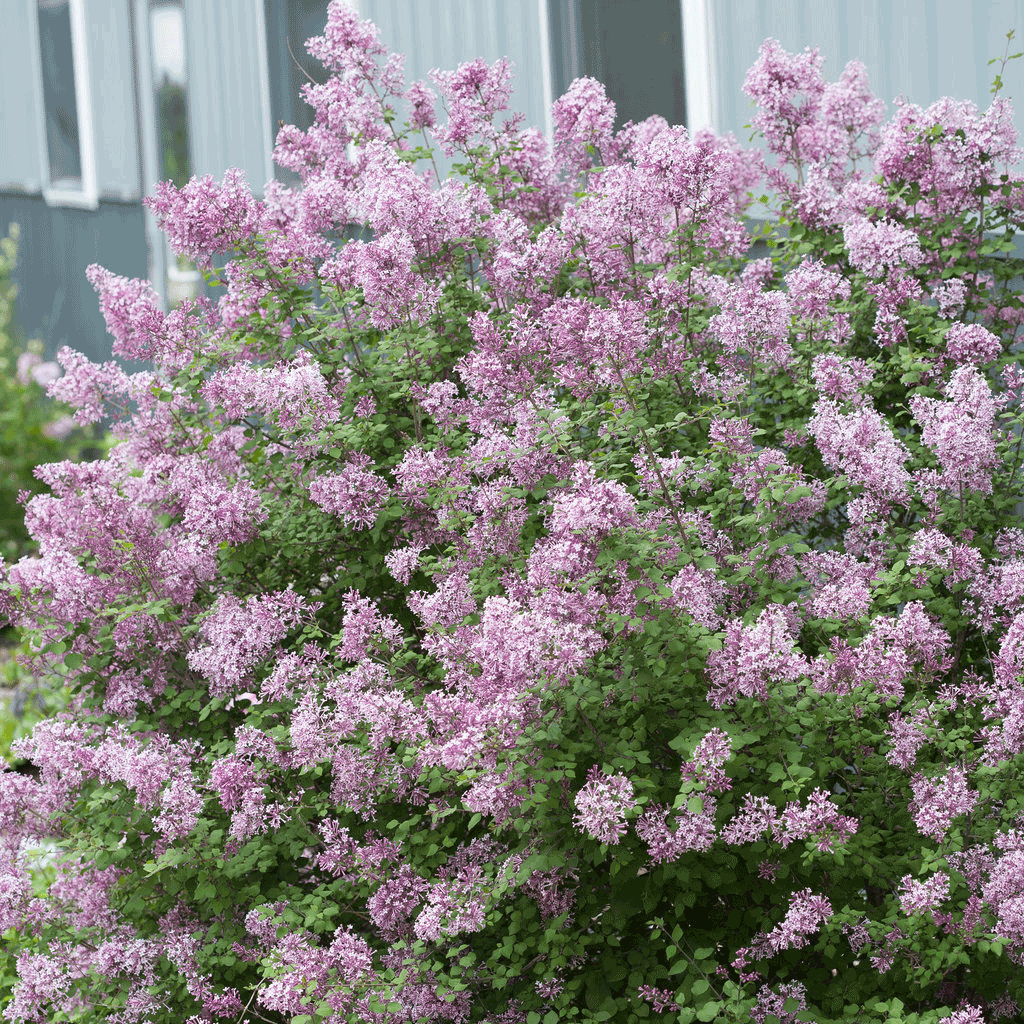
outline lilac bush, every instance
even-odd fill
[[[16,266],[20,226],[14,222],[7,227],[7,236],[0,239],[0,556],[10,561],[36,550],[26,531],[22,504],[30,496],[46,489],[34,474],[35,465],[63,457],[76,459],[100,453],[102,443],[94,433],[76,429],[68,410],[46,399],[44,388],[62,373],[56,362],[44,359],[44,343],[36,338],[26,340],[16,325],[17,286],[11,277]]]
[[[304,89],[317,114],[310,130],[281,129],[274,157],[303,181],[253,198],[240,174],[159,186],[150,202],[175,251],[205,266],[227,251],[220,301],[185,303],[165,316],[147,285],[91,269],[117,354],[153,363],[139,374],[63,352],[64,377],[49,386],[86,424],[113,415],[117,440],[104,460],[39,468],[50,489],[26,507],[39,555],[6,567],[5,612],[30,635],[37,660],[66,671],[71,704],[17,747],[39,773],[0,775],[0,921],[5,1020],[16,1022],[544,1021],[990,1021],[1015,1018],[1024,995],[1024,529],[1019,524],[1023,374],[1014,342],[1022,317],[1013,235],[1024,218],[1024,184],[1009,103],[902,105],[888,122],[858,63],[827,84],[817,52],[789,54],[768,40],[746,81],[765,151],[652,118],[617,131],[601,84],[579,79],[553,107],[553,144],[508,113],[511,66],[476,61],[409,86],[370,25],[334,1],[323,36],[308,41],[330,76]],[[774,212],[755,251],[744,213],[762,188]],[[455,159],[453,176],[436,181],[434,151]]]

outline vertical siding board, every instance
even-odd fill
[[[883,39],[888,41],[886,48],[886,61],[888,65],[893,99],[899,96],[911,102],[929,102],[929,84],[932,55],[929,51],[925,6],[925,0],[908,0],[897,7],[884,4],[883,16],[889,23],[889,32],[883,22]]]
[[[136,200],[141,198],[137,128],[133,82],[133,62],[127,5],[121,0],[87,0],[86,10],[87,16],[89,74],[91,86],[95,143],[97,184],[100,195],[123,200]]]
[[[218,84],[216,74],[217,41],[214,21],[216,14],[215,6],[199,0],[185,0],[186,48],[186,67],[188,82],[188,108],[190,127],[190,142],[193,173],[200,174],[220,172],[216,130],[213,125],[218,102]]]
[[[761,4],[765,19],[762,30],[762,38],[757,41],[758,47],[766,35],[776,39],[788,50],[803,50],[805,46],[817,46],[817,41],[803,42],[806,38],[801,25],[797,5],[793,3],[768,3],[763,0]]]
[[[719,130],[745,138],[742,126],[750,119],[750,108],[740,89],[745,75],[763,38],[776,37],[790,52],[816,45],[825,59],[824,72],[834,81],[851,58],[864,62],[873,92],[887,103],[889,117],[898,96],[925,107],[944,96],[971,100],[983,111],[990,102],[989,88],[998,66],[988,67],[987,60],[1004,53],[1007,30],[1015,29],[1014,51],[1024,39],[1024,0],[1000,0],[968,5],[956,0],[813,0],[799,0],[799,4],[777,0],[717,0],[715,7],[715,35],[713,43],[718,67]],[[1015,123],[1024,139],[1024,62],[1023,58],[1006,66],[1004,94],[1015,100]]]
[[[763,3],[754,3],[749,0],[726,0],[721,5],[721,16],[716,8],[716,36],[714,42],[717,66],[720,70],[721,77],[718,87],[720,110],[720,131],[733,132],[741,143],[746,143],[750,133],[744,126],[753,117],[753,109],[742,87],[748,69],[756,59],[759,46],[770,33],[765,26],[766,19]]]
[[[954,5],[947,10],[943,10],[937,18],[936,62],[937,82],[933,95],[961,98],[976,98],[982,108],[986,107],[987,85],[979,81],[971,56],[976,53],[975,30],[981,19],[972,13],[971,8]],[[982,68],[987,71],[984,58],[981,62]]]
[[[221,37],[233,44],[225,48],[232,58],[222,66],[223,96],[227,98],[220,113],[225,127],[224,138],[228,141],[229,151],[224,154],[227,166],[238,166],[245,172],[246,178],[254,192],[261,195],[266,181],[266,148],[264,99],[258,37],[261,27],[259,0],[220,0]]]
[[[885,102],[890,110],[894,96],[887,68],[883,68],[881,58],[880,12],[878,0],[857,0],[848,4],[842,4],[842,19],[840,23],[840,46],[847,61],[853,59],[860,60],[866,67],[870,84],[874,93]]]
[[[544,129],[546,117],[538,5],[517,0],[365,0],[360,7],[362,15],[375,23],[380,30],[381,40],[390,52],[404,53],[406,57],[405,73],[407,82],[428,80],[431,69],[450,70],[479,56],[491,63],[507,55],[514,65],[514,78],[510,109],[525,114],[523,126]],[[446,175],[452,162],[441,157],[437,161],[440,173]],[[445,114],[439,101],[438,114],[443,123]]]
[[[4,9],[3,30],[0,34],[0,122],[3,126],[0,136],[0,189],[34,192],[41,191],[45,170],[40,162],[40,151],[37,139],[41,128],[42,116],[35,89],[29,86],[38,72],[34,62],[33,35],[29,19],[34,8],[23,2],[8,0]],[[6,225],[0,223],[0,234],[4,233]]]
[[[438,25],[443,25],[443,30],[438,49],[433,58],[429,62],[430,66],[445,70],[457,68],[459,61],[457,55],[460,51],[456,47],[457,22],[455,17],[453,3],[442,3],[438,0],[431,0],[432,16]],[[466,54],[461,62],[472,59],[476,54]]]
[[[210,174],[219,180],[229,167],[241,168],[254,195],[262,195],[266,172],[263,90],[257,36],[261,24],[256,0],[220,0],[216,5],[199,0],[186,0],[190,120],[192,128],[193,171],[199,175]]]
[[[999,70],[1000,62],[990,66],[986,63],[990,58],[1002,57],[1006,51],[1008,30],[1015,29],[1015,37],[1010,44],[1009,53],[1024,51],[1024,0],[991,0],[986,4],[971,4],[975,25],[975,59],[978,95],[985,98],[978,106],[986,106],[991,97],[989,92],[995,75]],[[1015,105],[1015,122],[1019,133],[1024,137],[1024,57],[1009,63],[1003,76],[1004,87],[1000,95],[1011,99]]]
[[[1003,4],[994,3],[974,13],[971,19],[974,27],[974,47],[973,51],[975,79],[975,90],[978,95],[987,95],[995,74],[1000,69],[998,64],[990,66],[987,61],[997,55],[1001,57],[1005,50],[1006,41],[1005,36],[1009,29],[1020,24],[1019,11],[1015,11],[1008,21],[1002,16],[1004,12],[1000,9],[992,19],[990,7],[1019,7],[1017,3]],[[1021,43],[1020,30],[1014,42]],[[1008,52],[1019,52],[1019,48],[1015,47]],[[1007,27],[1002,27],[1005,21]]]
[[[801,0],[801,38],[815,40],[811,45],[818,48],[823,59],[823,71],[827,80],[834,80],[839,77],[849,58],[845,56],[840,37],[839,12],[836,5],[819,3],[814,0]]]

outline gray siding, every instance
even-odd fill
[[[96,362],[111,359],[110,342],[99,308],[98,297],[85,278],[85,268],[93,261],[122,276],[147,277],[147,252],[142,206],[134,204],[101,201],[97,210],[47,206],[41,197],[7,195],[0,195],[0,234],[6,235],[9,223],[18,222],[21,229],[14,280],[19,289],[16,307],[16,330],[22,341],[36,336],[45,342],[48,357],[54,355],[63,344],[79,350]]]
[[[887,103],[889,116],[899,95],[923,107],[945,96],[974,101],[983,111],[991,100],[989,89],[998,65],[988,66],[988,59],[1004,54],[1007,31],[1014,29],[1017,35],[1010,52],[1016,52],[1024,38],[1024,4],[1019,0],[988,0],[974,4],[956,0],[765,0],[713,0],[714,44],[717,67],[717,129],[732,132],[745,143],[750,131],[744,129],[754,110],[741,88],[748,68],[756,59],[761,41],[773,36],[789,51],[798,51],[807,46],[819,47],[827,80],[836,80],[849,59],[859,59],[865,64],[874,93]],[[1024,58],[1008,64],[1002,94],[1014,100],[1017,129],[1024,135]]]
[[[98,195],[123,200],[141,199],[138,135],[134,86],[132,43],[126,0],[87,0],[88,64],[92,97]]]
[[[0,33],[0,126],[0,189],[37,192],[43,187],[45,169],[40,165],[41,151],[38,141],[41,121],[41,113],[33,82],[37,72],[34,63],[30,17],[33,12],[27,4],[13,0],[4,0],[3,29]]]
[[[545,96],[545,76],[539,6],[536,0],[370,0],[360,0],[360,14],[379,26],[382,41],[390,51],[406,54],[405,72],[407,83],[427,78],[430,69],[452,70],[463,62],[482,57],[491,63],[504,56],[509,57],[514,65],[514,86],[509,109],[525,113],[524,127],[546,128],[549,98]]]
[[[230,166],[242,169],[254,194],[262,196],[264,184],[272,177],[269,95],[266,79],[265,41],[262,0],[189,0],[185,3],[193,174],[211,174],[218,180]]]

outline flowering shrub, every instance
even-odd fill
[[[46,398],[45,387],[62,373],[56,362],[43,360],[43,342],[33,338],[22,348],[13,326],[17,287],[10,277],[16,264],[19,224],[9,224],[7,237],[0,239],[0,555],[11,562],[37,550],[25,527],[23,505],[28,498],[47,489],[35,474],[35,466],[61,458],[77,459],[100,454],[93,432],[76,429],[68,410]],[[16,645],[21,643],[14,629],[0,629],[0,758],[8,761],[11,741],[22,733],[50,705],[59,702],[52,679],[40,679],[15,662]]]
[[[61,458],[81,458],[94,444],[94,438],[75,427],[68,410],[45,398],[45,387],[62,373],[56,362],[43,360],[42,343],[33,338],[21,352],[13,336],[12,323],[17,287],[10,278],[17,260],[18,224],[11,224],[6,238],[0,239],[0,554],[10,562],[35,549],[25,528],[23,508],[24,493],[39,494],[46,488],[33,472],[37,465]]]
[[[148,285],[91,269],[117,354],[154,363],[136,375],[63,351],[66,375],[49,386],[84,422],[124,409],[107,459],[40,469],[51,490],[26,508],[40,556],[7,567],[5,601],[43,660],[64,662],[72,703],[17,746],[40,774],[0,778],[0,898],[10,1022],[619,1021],[990,1021],[1017,1015],[1024,955],[1024,530],[1018,524],[1024,377],[1013,344],[1022,314],[1011,253],[1024,202],[1009,104],[901,106],[887,124],[858,64],[826,84],[818,56],[766,43],[746,82],[768,155],[652,118],[614,133],[614,110],[596,81],[578,80],[554,106],[554,146],[507,115],[510,66],[473,61],[432,81],[408,87],[371,26],[334,1],[324,34],[307,44],[332,75],[306,90],[316,124],[279,132],[275,158],[303,179],[254,201],[240,175],[159,187],[150,203],[176,250],[203,264],[229,250],[223,298],[161,312]],[[752,259],[742,212],[764,182],[779,204],[763,258]],[[432,148],[457,158],[457,176],[431,180]],[[350,222],[373,234],[337,245]]]

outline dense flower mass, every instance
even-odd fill
[[[554,105],[552,142],[507,111],[514,69],[477,59],[409,86],[369,22],[332,0],[324,33],[306,44],[327,72],[304,92],[316,112],[310,129],[281,128],[274,156],[302,180],[253,197],[240,173],[159,187],[150,203],[174,250],[209,267],[224,252],[223,296],[163,312],[150,286],[89,268],[118,355],[152,362],[137,374],[62,349],[58,369],[26,357],[15,370],[71,404],[80,424],[112,419],[114,444],[101,460],[45,465],[24,516],[39,553],[3,567],[0,610],[26,632],[33,670],[61,677],[69,702],[15,747],[22,770],[0,772],[0,1008],[10,1023],[415,1022],[689,1021],[986,1022],[1013,1017],[1024,1000],[1024,823],[1018,782],[1024,749],[1024,562],[1019,267],[1009,239],[1024,226],[1024,195],[1008,104],[900,106],[890,122],[856,61],[828,83],[821,55],[766,42],[746,82],[766,151],[650,118],[615,131],[615,108],[596,79],[578,79]],[[754,260],[744,210],[766,186],[776,197],[767,253]],[[455,159],[451,177],[436,181],[435,150]]]

